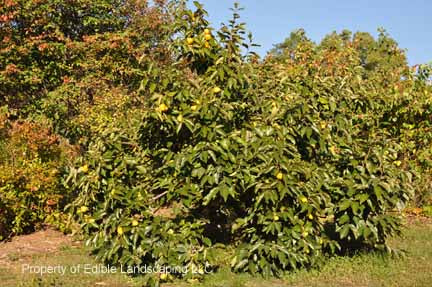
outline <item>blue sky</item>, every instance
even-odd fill
[[[317,42],[327,34],[335,30],[339,32],[344,29],[348,29],[352,31],[365,31],[377,36],[377,29],[382,26],[399,44],[401,48],[407,49],[408,60],[411,65],[419,63],[427,63],[432,61],[432,0],[412,0],[408,1],[396,0],[300,0],[294,1],[288,0],[239,0],[240,5],[246,9],[241,13],[242,21],[246,22],[248,29],[254,34],[255,42],[263,46],[255,50],[263,56],[276,43],[282,42],[293,29],[304,28],[311,39]],[[219,27],[221,22],[227,22],[231,15],[229,8],[233,6],[234,0],[199,0],[209,13],[213,27]]]

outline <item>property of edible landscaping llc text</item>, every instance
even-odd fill
[[[66,274],[92,274],[96,275],[103,274],[113,274],[117,273],[126,274],[149,274],[153,273],[164,274],[185,274],[189,273],[196,274],[210,273],[210,271],[205,268],[184,267],[176,266],[172,267],[168,266],[148,266],[146,265],[133,267],[129,266],[114,266],[98,264],[80,264],[68,266],[57,265],[53,266],[35,265],[23,264],[21,268],[22,273],[34,274],[42,276],[46,275],[55,274],[64,276]]]

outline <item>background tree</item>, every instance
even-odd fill
[[[292,32],[291,32],[289,37],[285,39],[282,43],[276,44],[275,44],[273,49],[269,51],[269,55],[278,59],[291,58],[295,57],[294,53],[299,45],[303,43],[311,43],[311,41],[306,35],[306,33],[304,29],[301,28]]]

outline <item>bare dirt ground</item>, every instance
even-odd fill
[[[63,233],[48,228],[28,235],[16,236],[11,241],[0,243],[0,266],[7,268],[12,268],[26,262],[28,260],[35,255],[53,253],[57,252],[62,246],[71,245],[74,243],[72,237],[64,235]]]

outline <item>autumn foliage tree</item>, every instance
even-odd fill
[[[3,239],[15,234],[26,233],[40,227],[46,220],[65,230],[63,208],[71,194],[62,188],[62,176],[74,155],[86,148],[86,139],[96,131],[99,122],[114,116],[116,111],[133,106],[141,106],[141,101],[137,98],[142,73],[150,66],[170,60],[163,45],[155,45],[162,43],[168,34],[161,28],[173,18],[165,1],[156,1],[153,6],[144,1],[44,1],[2,1],[0,8],[0,99],[2,122],[0,144],[2,150],[1,165],[1,190],[0,201],[2,218],[1,235]]]

